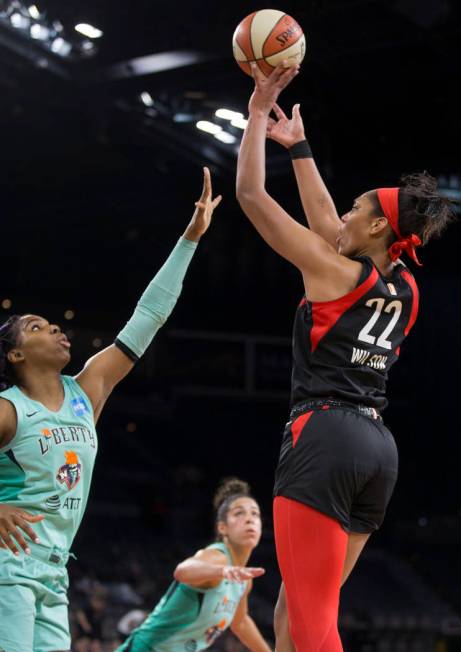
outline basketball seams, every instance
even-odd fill
[[[288,15],[284,12],[282,15],[277,21],[267,35],[262,45],[262,51],[263,59],[265,58],[264,51],[265,46],[267,42],[271,37],[274,31],[282,20]]]
[[[269,65],[273,65],[266,60],[280,55],[294,47],[304,36],[305,39],[305,37],[304,33],[301,33],[297,40],[292,43],[289,47],[282,51],[271,55],[267,55],[263,58]],[[287,57],[288,60],[291,57]]]
[[[240,48],[247,58],[247,62],[256,61],[252,42],[251,33],[251,27],[255,16],[257,12],[253,12],[250,17],[248,28],[247,30],[248,34],[248,44],[251,52],[249,53],[252,55],[251,59],[248,58],[248,54],[245,47],[243,47],[242,43],[239,39],[239,35],[237,35],[235,39]]]

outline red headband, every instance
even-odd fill
[[[398,197],[399,187],[393,188],[381,188],[377,189],[378,198],[384,214],[397,237],[397,241],[392,244],[388,251],[391,259],[394,262],[400,257],[403,251],[417,264],[421,266],[417,256],[415,248],[422,244],[420,239],[415,233],[405,238],[401,235],[398,222],[399,218]]]

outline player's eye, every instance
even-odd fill
[[[40,330],[40,325],[38,324],[34,324],[31,326],[31,330],[33,331],[36,330]]]

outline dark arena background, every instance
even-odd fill
[[[176,309],[135,371],[114,392],[99,423],[100,447],[87,511],[73,548],[77,559],[69,562],[73,652],[112,651],[124,636],[123,615],[151,609],[170,583],[174,565],[213,538],[212,495],[220,478],[234,474],[249,481],[264,513],[264,536],[250,563],[266,567],[266,576],[255,581],[249,609],[269,643],[273,646],[272,614],[280,580],[274,550],[271,511],[272,484],[283,424],[287,421],[292,318],[303,289],[299,273],[264,244],[242,213],[235,198],[236,154],[243,130],[214,114],[221,107],[245,114],[252,83],[232,59],[231,37],[239,21],[253,10],[272,7],[293,15],[305,30],[308,51],[299,75],[279,99],[286,111],[299,101],[314,155],[341,214],[348,210],[354,197],[367,189],[396,184],[401,173],[428,169],[449,197],[461,196],[460,136],[458,91],[461,69],[460,4],[454,0],[312,0],[259,4],[191,1],[43,0],[32,6],[19,0],[0,0],[0,111],[2,268],[0,298],[2,316],[33,311],[61,324],[72,341],[73,357],[68,373],[77,372],[88,357],[111,342],[131,314],[138,297],[187,225],[201,190],[203,164],[210,166],[215,191],[225,197],[194,259]],[[346,652],[454,652],[461,649],[461,535],[459,347],[461,324],[460,225],[454,224],[444,237],[422,252],[423,268],[415,270],[422,296],[420,317],[390,378],[386,420],[399,443],[400,477],[382,530],[373,536],[342,594],[340,625]],[[268,188],[287,210],[302,222],[303,215],[288,155],[279,145],[268,143]],[[195,126],[200,119],[215,122],[231,135],[226,143]],[[244,648],[228,633],[212,649],[238,652]],[[101,30],[87,37],[74,29],[82,22]]]

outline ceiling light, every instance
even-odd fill
[[[80,33],[89,38],[99,38],[104,34],[101,30],[89,24],[84,23],[80,23],[75,26],[75,30]]]
[[[27,17],[17,12],[15,12],[9,17],[10,21],[13,26],[14,27],[18,29],[26,29],[29,27],[30,23],[30,19]]]
[[[215,138],[226,144],[232,144],[236,142],[236,137],[228,132],[224,131],[222,131],[215,134],[214,135]]]
[[[144,105],[148,107],[150,107],[154,105],[154,101],[152,97],[149,92],[145,91],[140,94],[140,98]]]
[[[196,127],[199,129],[211,134],[216,134],[222,131],[222,127],[211,122],[203,120],[196,122]]]
[[[31,37],[38,40],[47,40],[50,34],[50,30],[46,26],[36,23],[31,26],[30,31]]]
[[[58,37],[52,41],[50,48],[52,52],[61,56],[68,56],[72,49],[72,45],[61,37]]]
[[[231,125],[233,126],[244,130],[246,128],[248,121],[242,117],[237,117],[231,120]]]
[[[37,6],[35,5],[31,5],[28,9],[29,15],[33,18],[37,20],[40,18],[40,12]]]
[[[228,109],[223,108],[216,110],[215,114],[217,116],[216,117],[228,120],[232,120],[238,118],[243,118],[243,114]]]

